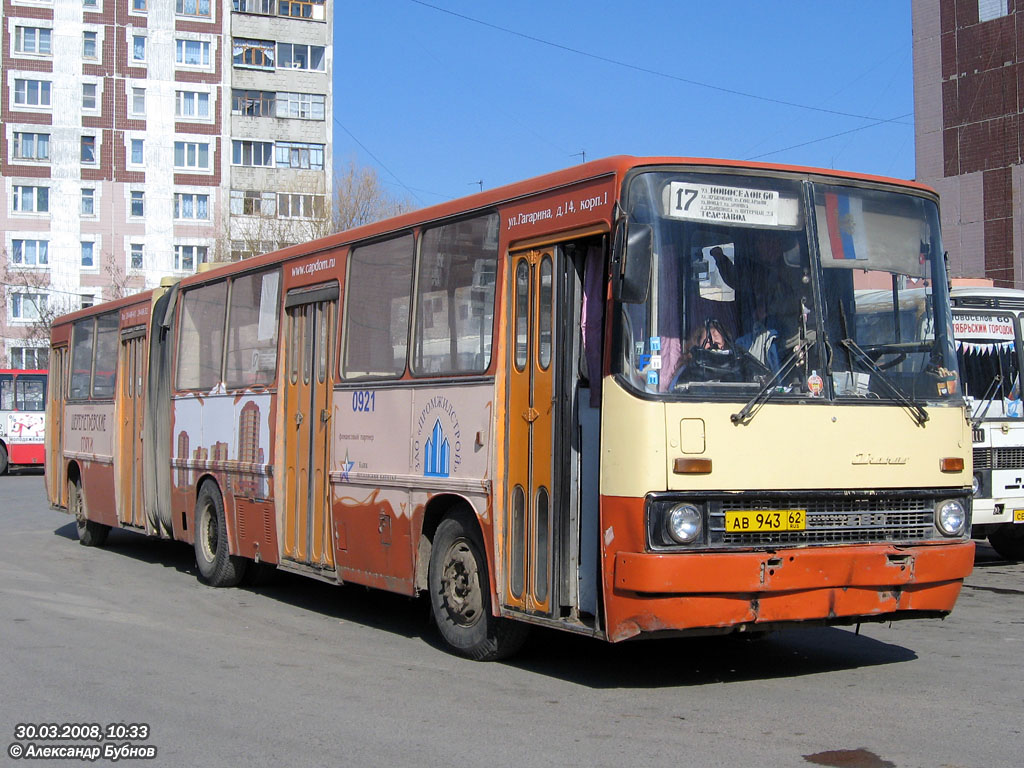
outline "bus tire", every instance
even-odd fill
[[[0,475],[4,475],[7,473],[9,464],[8,459],[8,454],[5,446],[0,442]]]
[[[433,618],[444,641],[457,654],[479,661],[495,660],[511,656],[521,647],[526,638],[528,626],[492,615],[487,564],[478,530],[465,513],[459,513],[443,520],[436,530],[430,556],[428,579]]]
[[[195,511],[194,546],[198,571],[201,580],[212,587],[229,587],[237,585],[245,574],[245,558],[230,555],[225,514],[222,499],[219,491],[213,483],[207,482],[201,486],[197,499]]]
[[[1020,524],[1005,523],[1001,525],[988,536],[989,543],[1000,556],[1008,560],[1017,561],[1024,560],[1024,525]]]
[[[82,492],[81,481],[76,479],[70,486],[69,493],[69,512],[75,517],[79,542],[82,546],[93,547],[100,547],[104,545],[110,531],[109,526],[87,519],[83,493]]]

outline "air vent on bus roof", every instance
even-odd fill
[[[1008,297],[974,296],[976,297],[952,297],[952,303],[954,307],[975,308],[1004,309],[1019,310],[1024,309],[1024,298]]]

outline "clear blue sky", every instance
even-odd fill
[[[583,150],[588,160],[616,154],[721,157],[831,167],[905,178],[914,176],[912,33],[909,0],[719,0],[548,2],[540,0],[336,0],[334,66],[334,155],[337,166],[350,160],[375,167],[391,192],[424,206],[476,192],[478,179],[491,188],[578,163]]]

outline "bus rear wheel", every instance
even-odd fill
[[[87,519],[83,493],[80,479],[75,481],[70,485],[69,494],[69,512],[75,517],[79,541],[81,545],[89,547],[100,547],[105,543],[110,531],[109,526]]]
[[[1008,560],[1019,561],[1024,560],[1024,524],[1005,523],[998,528],[988,536],[989,542],[999,555]]]
[[[0,475],[6,474],[8,470],[8,454],[6,448],[3,444],[0,444]]]
[[[428,581],[433,617],[443,639],[454,652],[478,661],[495,660],[511,656],[523,645],[528,629],[526,625],[492,615],[488,574],[484,550],[477,528],[463,511],[442,521],[434,536],[429,565]]]
[[[226,521],[222,498],[216,486],[208,482],[201,487],[197,499],[195,513],[194,544],[197,566],[201,580],[213,587],[229,587],[237,585],[245,574],[245,558],[230,555]]]

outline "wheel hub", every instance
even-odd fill
[[[453,621],[464,626],[472,625],[479,620],[482,610],[482,595],[476,559],[467,541],[460,540],[453,543],[446,554],[441,581],[443,599],[448,613]]]

